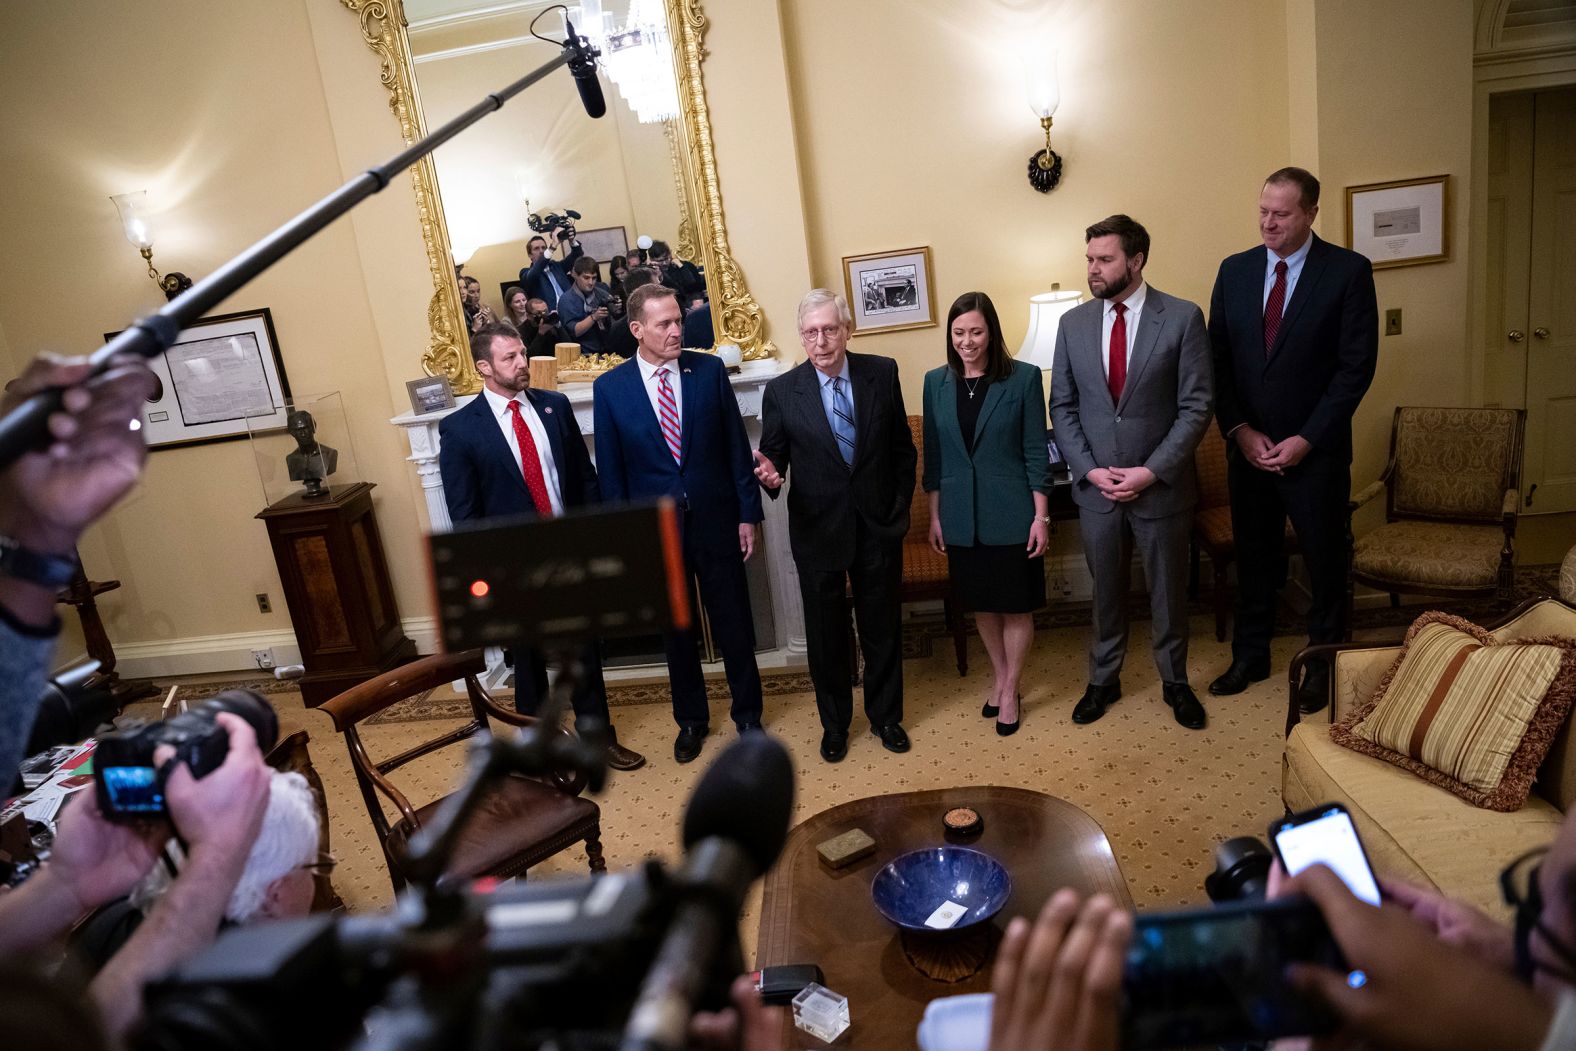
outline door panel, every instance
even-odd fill
[[[1526,402],[1528,426],[1523,487],[1525,512],[1538,513],[1576,510],[1576,89],[1540,92],[1535,96],[1531,251],[1526,336]],[[1525,497],[1534,483],[1539,487],[1530,504]]]

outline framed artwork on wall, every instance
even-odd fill
[[[457,405],[449,380],[443,376],[437,376],[407,381],[406,386],[414,414],[421,415],[451,409]]]
[[[180,333],[172,346],[147,363],[160,381],[160,388],[144,406],[141,421],[146,444],[152,449],[248,438],[250,431],[286,426],[289,389],[269,309],[202,317]],[[105,335],[108,341],[120,333]]]
[[[1374,269],[1447,261],[1449,257],[1448,234],[1448,174],[1429,177],[1346,187],[1346,230],[1348,246],[1371,260]]]
[[[931,272],[930,248],[926,247],[843,257],[846,296],[853,318],[853,336],[934,326],[937,322]]]
[[[622,226],[585,230],[577,230],[576,236],[582,247],[584,254],[604,264],[610,262],[615,255],[627,255],[629,249],[626,228]]]

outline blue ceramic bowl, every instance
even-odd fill
[[[959,930],[989,919],[1002,908],[1011,892],[1011,881],[1004,866],[993,858],[975,849],[947,845],[918,850],[899,856],[877,873],[871,889],[874,904],[882,915],[900,928],[918,931],[935,931],[925,923],[938,907],[950,900],[969,910],[949,930]]]

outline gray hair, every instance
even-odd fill
[[[851,326],[852,316],[846,299],[840,294],[824,288],[816,288],[807,293],[799,303],[796,318],[796,325],[802,328],[805,315],[828,304],[836,304],[840,322],[845,326]]]

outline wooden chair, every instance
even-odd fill
[[[1351,499],[1351,512],[1385,492],[1387,523],[1354,542],[1351,580],[1390,593],[1392,605],[1398,606],[1400,593],[1464,597],[1495,595],[1509,599],[1514,581],[1514,537],[1520,498],[1519,490],[1525,420],[1524,410],[1499,408],[1435,408],[1398,406],[1394,414],[1388,464],[1380,478]]]
[[[265,762],[274,769],[284,773],[294,772],[302,774],[310,788],[319,818],[319,855],[330,855],[329,817],[326,796],[320,776],[316,770],[308,749],[309,735],[306,730],[300,730],[280,741],[265,755]],[[333,886],[331,872],[314,872],[314,894],[310,911],[342,911],[346,906]]]
[[[1225,641],[1231,604],[1227,581],[1229,568],[1236,555],[1229,496],[1226,441],[1212,421],[1196,451],[1195,464],[1199,490],[1199,501],[1194,510],[1191,553],[1190,594],[1197,597],[1199,578],[1199,556],[1201,550],[1210,557],[1214,577],[1212,596],[1215,616],[1217,641]],[[1288,558],[1298,551],[1296,536],[1288,519],[1286,526],[1283,553]]]
[[[957,667],[960,676],[967,675],[967,628],[953,598],[946,556],[935,552],[929,545],[929,503],[921,482],[924,474],[922,416],[910,415],[907,419],[917,454],[915,492],[911,503],[910,526],[902,545],[902,575],[899,592],[899,603],[942,600],[946,627],[953,637]],[[858,645],[855,620],[852,615],[852,595],[850,590],[848,598],[850,606],[849,632],[850,662],[856,685],[861,681],[861,657]]]
[[[445,747],[466,742],[475,734],[490,732],[489,717],[520,728],[536,724],[535,719],[499,707],[478,680],[486,666],[480,649],[456,654],[429,656],[394,669],[331,698],[321,706],[344,736],[369,815],[383,848],[396,894],[407,881],[402,867],[409,841],[425,819],[432,817],[448,796],[416,807],[386,775],[407,763]],[[579,776],[557,775],[547,781],[516,775],[506,778],[472,815],[457,840],[443,879],[461,880],[484,876],[514,877],[582,840],[592,873],[606,871],[600,841],[600,810],[596,803],[578,797],[584,782]],[[467,724],[380,762],[369,757],[356,725],[397,703],[460,679],[465,681],[473,715]],[[400,816],[391,826],[378,794],[389,798]]]

